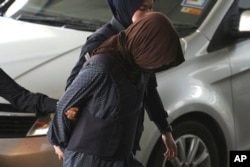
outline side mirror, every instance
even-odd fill
[[[250,34],[250,10],[245,10],[247,11],[243,11],[240,16],[239,24],[239,28],[238,31],[240,32],[244,32],[242,33],[247,32],[249,32]]]

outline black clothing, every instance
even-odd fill
[[[24,88],[19,85],[10,77],[0,68],[0,96],[1,96],[8,101],[18,110],[24,112],[33,112],[38,116],[43,116],[53,112],[56,110],[56,106],[57,100],[40,93],[33,93]]]

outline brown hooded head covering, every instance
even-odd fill
[[[156,69],[163,66],[174,66],[183,63],[184,59],[180,44],[179,37],[168,18],[165,15],[158,12],[150,12],[142,18],[130,26],[125,30],[124,42],[129,52],[132,56],[136,64],[142,68],[147,69]],[[121,46],[123,42],[119,39],[121,35],[115,35],[102,44],[94,53],[104,53],[119,52],[123,54],[124,51]]]
[[[128,49],[133,56],[136,64],[145,69],[155,69],[164,66],[174,66],[179,64],[183,62],[184,60],[183,54],[181,49],[180,40],[178,35],[168,18],[164,15],[160,13],[156,12],[151,12],[125,30],[125,33],[127,37],[127,45]]]
[[[164,66],[164,69],[177,65],[183,62],[184,60],[183,54],[181,48],[179,37],[168,18],[165,15],[158,12],[150,12],[136,22],[129,26],[126,30],[121,32],[121,33],[110,38],[106,41],[98,48],[92,54],[105,53],[110,55],[120,62],[123,67],[127,72],[132,73],[138,73],[138,69],[142,69],[153,70],[160,69]]]

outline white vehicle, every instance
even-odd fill
[[[186,61],[178,67],[157,74],[158,88],[165,108],[169,114],[168,120],[173,126],[174,130],[173,134],[178,146],[178,157],[172,161],[165,161],[162,155],[164,151],[159,132],[154,124],[145,117],[144,126],[144,131],[141,141],[142,151],[137,152],[137,156],[146,167],[185,167],[189,166],[204,167],[229,167],[229,151],[234,150],[250,150],[249,120],[250,116],[250,20],[250,0],[156,0],[154,10],[163,12],[172,20],[179,34]],[[60,98],[65,88],[66,80],[72,68],[79,57],[81,48],[87,37],[100,26],[110,20],[111,13],[104,1],[94,0],[47,0],[0,0],[0,63],[0,67],[5,71],[21,85],[34,92],[40,92],[54,98]],[[52,146],[48,142],[46,134],[50,117],[37,119],[34,114],[15,110],[8,102],[0,97],[0,167],[62,167],[62,162],[57,159]]]

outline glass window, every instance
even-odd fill
[[[51,24],[61,26],[61,24],[66,24],[68,27],[77,29],[77,24],[79,29],[81,29],[93,31],[111,19],[112,14],[108,7],[105,0],[16,0],[7,11],[5,14],[6,17],[11,17],[17,19],[45,24]],[[177,30],[181,36],[185,36],[195,31],[200,24],[211,9],[216,1],[217,0],[155,0],[154,10],[162,12],[168,16],[173,22]]]
[[[60,26],[60,22],[62,23],[75,24],[79,24],[79,28],[83,24],[90,24],[93,26],[86,26],[86,30],[92,31],[99,27],[108,21],[109,21],[112,15],[105,0],[46,0],[17,0],[8,10],[5,15],[7,17],[11,17],[17,19],[35,22],[38,22],[46,24],[52,23],[54,24],[57,22]]]
[[[213,6],[214,6],[216,0],[156,0],[154,6],[154,10],[162,12],[168,16],[172,21],[180,35],[180,36],[184,36],[188,35],[197,29]]]

